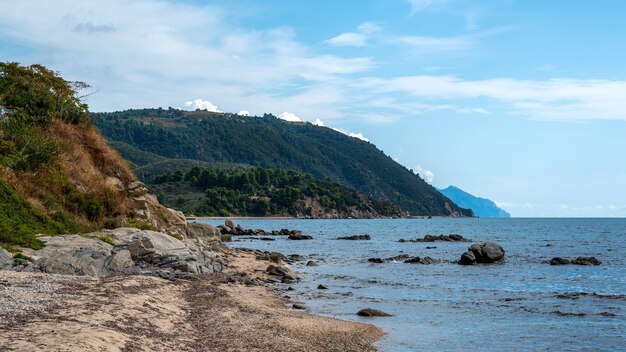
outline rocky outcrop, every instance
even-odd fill
[[[187,226],[187,236],[190,238],[198,238],[202,239],[206,243],[217,243],[221,242],[230,238],[230,236],[222,237],[221,231],[218,228],[211,225],[197,222],[190,222]]]
[[[24,255],[32,258],[32,262],[24,266],[15,267],[16,270],[37,271],[60,274],[96,276],[105,276],[121,274],[142,274],[177,277],[176,273],[187,273],[194,274],[220,272],[224,264],[223,260],[207,249],[201,238],[180,240],[165,233],[131,228],[122,228],[81,235],[66,235],[41,238],[47,246],[40,250],[24,249]]]
[[[554,257],[549,261],[550,265],[566,265],[570,264],[577,265],[601,265],[602,263],[601,261],[594,257],[577,257],[576,259],[570,260],[566,258],[558,257]]]
[[[439,236],[431,235],[427,235],[422,238],[412,239],[401,239],[397,241],[403,243],[406,242],[471,242],[471,240],[467,239],[460,235],[456,234],[450,234],[448,235],[437,235]]]
[[[296,235],[290,235],[288,236],[288,240],[309,240],[313,239],[313,237],[308,235],[294,234]]]
[[[371,239],[370,235],[366,234],[362,235],[355,235],[340,237],[336,238],[339,240],[369,240]]]
[[[483,263],[486,264],[498,262],[504,259],[505,252],[503,248],[498,244],[493,242],[487,242],[475,244],[469,247],[467,252],[463,253],[460,260],[459,259],[458,264],[465,265],[471,265],[479,263]]]

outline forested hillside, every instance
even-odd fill
[[[268,114],[260,117],[246,117],[233,114],[214,113],[203,111],[187,112],[171,109],[147,109],[97,114],[95,121],[102,133],[121,154],[136,165],[138,174],[144,176],[147,182],[152,182],[153,177],[170,169],[169,163],[183,161],[190,164],[194,161],[206,166],[221,163],[243,164],[267,168],[293,169],[314,175],[318,179],[330,178],[374,198],[393,202],[412,215],[471,216],[471,211],[462,209],[410,171],[397,163],[370,143],[349,137],[332,129],[305,123],[286,122]]]
[[[156,177],[152,186],[162,203],[182,210],[186,213],[204,216],[284,216],[326,218],[356,218],[399,217],[404,215],[398,207],[388,202],[375,200],[359,192],[328,179],[318,180],[311,175],[291,170],[252,168],[219,169],[195,167],[187,172],[178,171],[165,173]]]

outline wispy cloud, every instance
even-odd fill
[[[488,99],[498,103],[501,110],[509,113],[522,115],[530,118],[568,121],[601,119],[626,120],[626,105],[621,97],[626,96],[626,81],[554,79],[546,80],[523,80],[509,79],[465,80],[455,76],[406,76],[387,79],[371,78],[361,81],[364,88],[380,94],[389,93],[402,93],[413,99],[419,98],[428,101],[448,101],[460,104],[477,99]],[[462,108],[458,108],[458,112],[467,112]]]
[[[424,36],[398,36],[400,37],[390,38],[389,42],[406,46],[410,48],[418,54],[432,54],[440,52],[464,50],[468,49],[474,44],[474,40],[471,36],[448,37],[441,38]]]
[[[357,32],[348,32],[340,34],[326,41],[329,44],[335,46],[348,46],[361,47],[367,45],[370,36],[380,31],[381,30],[380,26],[373,22],[366,22],[358,26]]]
[[[411,15],[413,15],[418,12],[423,11],[427,9],[432,7],[441,5],[446,3],[446,0],[407,0],[411,7]]]

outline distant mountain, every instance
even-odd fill
[[[313,175],[318,180],[329,178],[336,182],[355,189],[372,198],[392,202],[411,215],[422,216],[474,216],[470,210],[460,208],[418,176],[386,155],[373,144],[348,136],[332,129],[303,122],[287,122],[269,114],[262,116],[240,116],[235,114],[200,111],[187,112],[171,109],[146,109],[97,114],[95,122],[109,142],[128,160],[135,164],[137,173],[148,183],[153,182],[154,177],[170,170],[184,170],[184,166],[214,167],[219,164],[236,164],[275,169],[295,170]]]
[[[499,207],[491,200],[474,196],[454,186],[449,186],[448,188],[438,190],[444,195],[461,207],[464,208],[472,209],[477,216],[483,218],[507,218],[511,217],[509,213]]]

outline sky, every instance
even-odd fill
[[[289,121],[307,121],[332,128],[372,143],[406,167],[418,172],[426,180],[439,188],[454,185],[470,193],[491,199],[517,217],[626,217],[626,50],[625,1],[465,0],[301,0],[228,1],[70,0],[1,0],[0,5],[0,60],[26,64],[40,63],[61,73],[67,79],[84,81],[92,85],[87,101],[92,111],[110,111],[149,107],[197,108],[251,115],[273,114]]]

